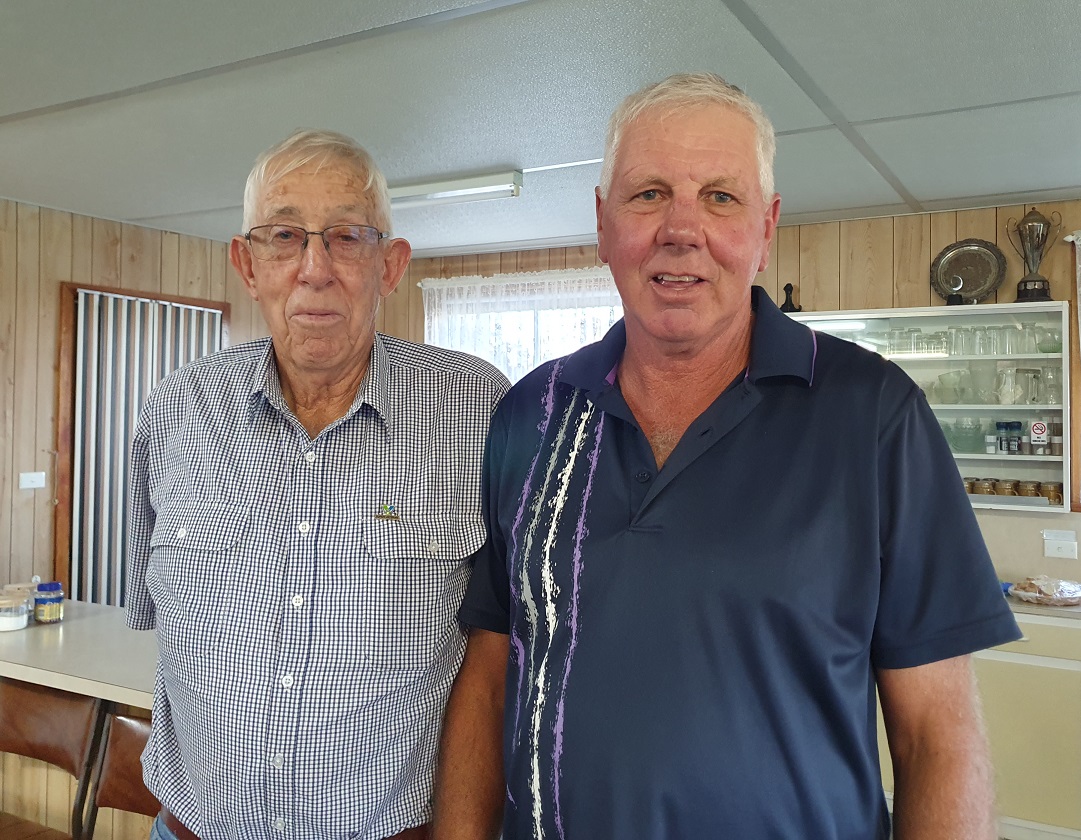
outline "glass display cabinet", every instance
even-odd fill
[[[989,304],[791,314],[812,328],[856,343],[898,363],[923,390],[944,431],[974,507],[1062,512],[1070,511],[1068,304],[1064,302]]]

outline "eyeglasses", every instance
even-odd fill
[[[253,255],[258,259],[266,261],[290,261],[298,258],[307,246],[308,238],[313,235],[320,236],[332,260],[340,262],[356,261],[367,255],[380,240],[391,235],[370,226],[347,224],[331,226],[321,231],[310,231],[294,226],[276,224],[252,227],[245,236],[251,247]]]

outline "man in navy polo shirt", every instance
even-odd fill
[[[495,415],[487,446],[485,503],[489,534],[458,617],[471,628],[467,653],[446,713],[436,804],[435,840],[504,836],[505,840],[627,840],[631,838],[800,838],[854,840],[889,837],[891,826],[879,775],[875,699],[880,696],[895,771],[894,830],[897,838],[994,838],[992,777],[969,653],[1018,637],[946,443],[919,389],[894,364],[790,320],[752,282],[766,264],[781,205],[772,185],[773,131],[761,108],[717,76],[675,76],[629,97],[612,118],[597,201],[599,254],[611,267],[626,314],[602,341],[535,370],[510,391]]]

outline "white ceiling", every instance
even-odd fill
[[[239,230],[242,186],[255,155],[299,126],[334,129],[354,136],[373,153],[393,186],[515,169],[526,171],[521,198],[396,211],[395,228],[423,256],[595,242],[593,193],[601,158],[606,118],[625,94],[676,71],[709,70],[727,77],[762,103],[778,130],[777,186],[782,196],[782,223],[1081,198],[1081,7],[1076,0],[643,0],[322,0],[307,4],[277,0],[96,0],[0,0],[0,197],[224,241]]]

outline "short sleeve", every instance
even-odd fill
[[[1020,633],[1007,604],[959,474],[937,419],[918,390],[903,402],[882,435],[879,458],[879,486],[882,558],[879,610],[872,643],[872,658],[876,668],[910,667],[965,654],[1020,638]]]
[[[472,575],[458,616],[461,623],[468,626],[507,634],[510,628],[509,605],[510,591],[505,538],[500,527],[500,499],[507,435],[505,412],[502,407],[496,411],[486,440],[482,478],[482,512],[487,535],[484,545],[474,554]]]

